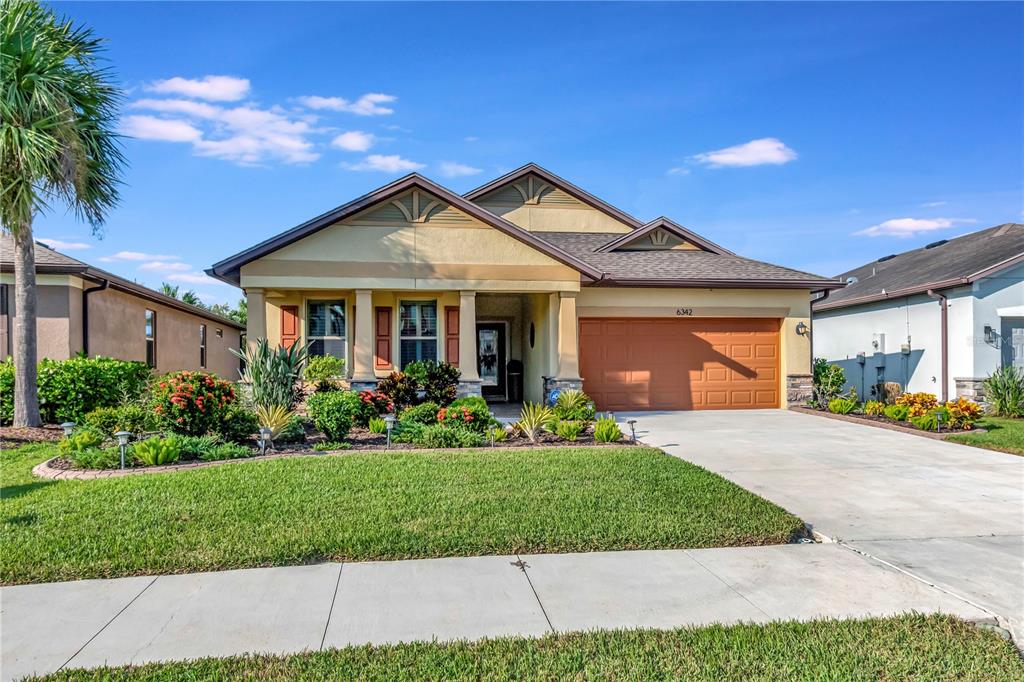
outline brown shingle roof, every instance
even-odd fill
[[[849,278],[857,279],[814,305],[814,310],[827,310],[924,292],[930,289],[940,289],[963,285],[1024,260],[1024,224],[1007,223],[948,240],[942,240],[927,246],[896,255],[884,257],[844,273],[837,278],[844,282]]]

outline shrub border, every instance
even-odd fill
[[[950,436],[974,433],[987,433],[985,428],[975,428],[968,430],[937,432],[926,431],[912,427],[905,426],[887,421],[880,421],[853,414],[847,415],[838,414],[805,406],[789,406],[789,410],[800,413],[813,415],[826,418],[904,433],[937,440],[946,440]]]

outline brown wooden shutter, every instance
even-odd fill
[[[445,355],[446,361],[456,367],[459,365],[459,343],[460,309],[458,306],[445,306]]]
[[[299,339],[299,327],[298,306],[292,305],[283,305],[281,308],[281,337],[280,342],[282,347],[289,348]]]
[[[375,368],[380,369],[389,369],[392,365],[392,348],[391,343],[392,311],[391,307],[377,307],[375,313]]]

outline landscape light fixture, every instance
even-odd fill
[[[119,431],[114,434],[118,441],[120,457],[120,468],[123,470],[126,466],[126,452],[129,439],[133,433],[126,431]]]
[[[272,434],[272,430],[267,427],[262,427],[259,429],[260,441],[259,439],[261,455],[265,455],[269,441],[270,442]]]
[[[636,445],[637,440],[635,430],[636,419],[631,419],[627,421],[631,431],[632,442]]]
[[[396,419],[393,414],[389,414],[384,417],[385,425],[386,425],[387,441],[386,448],[390,450],[391,442],[391,438],[392,432]]]
[[[64,432],[64,436],[70,438],[73,433],[76,423],[68,421],[61,424],[60,425]]]

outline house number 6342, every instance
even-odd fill
[[[676,316],[693,316],[693,308],[676,308]]]

